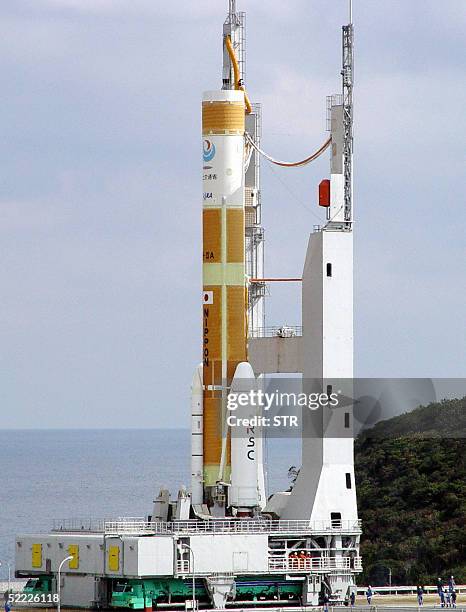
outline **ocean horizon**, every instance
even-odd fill
[[[174,497],[182,485],[190,489],[190,430],[184,428],[78,429],[5,429],[0,432],[0,562],[0,579],[6,579],[8,574],[7,562],[14,566],[14,542],[16,534],[44,532],[50,530],[54,519],[144,516],[151,513],[153,501],[161,486],[166,486]],[[300,465],[301,439],[269,439],[266,444],[267,477],[268,493],[286,488],[290,485],[287,475],[290,465]]]

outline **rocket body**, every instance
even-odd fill
[[[227,400],[228,390],[238,364],[247,360],[247,305],[245,263],[244,156],[244,134],[245,116],[244,95],[243,91],[222,90],[204,92],[202,108],[203,152],[203,287],[202,306],[203,328],[203,448],[204,452],[203,473],[205,492],[219,484],[229,481],[231,469],[230,444],[227,427]]]

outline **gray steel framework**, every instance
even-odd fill
[[[344,211],[345,229],[351,230],[352,224],[352,167],[353,145],[353,42],[354,38],[353,25],[354,24],[350,23],[342,28],[342,52],[343,57],[342,74],[343,96],[343,114],[344,134],[343,155],[344,177]]]

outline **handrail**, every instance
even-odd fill
[[[249,334],[251,338],[276,337],[297,337],[302,336],[302,326],[280,325],[282,326],[273,326],[253,328]]]
[[[105,526],[105,533],[149,533],[155,535],[164,535],[184,533],[228,533],[232,534],[239,533],[243,534],[270,533],[335,533],[354,532],[359,533],[361,529],[361,520],[345,521],[340,520],[328,521],[286,520],[272,520],[268,521],[248,520],[220,520],[201,521],[193,520],[168,522],[136,521],[106,521]]]
[[[165,522],[157,521],[148,521],[141,517],[120,517],[116,518],[96,519],[91,518],[85,519],[76,518],[53,520],[53,531],[68,532],[127,533],[143,533],[155,535],[186,533],[247,533],[255,534],[260,533],[343,533],[347,532],[360,533],[361,529],[361,520],[355,520],[312,521],[306,520],[260,520],[254,519],[248,520],[228,519],[194,520]]]

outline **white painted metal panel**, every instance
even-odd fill
[[[110,575],[119,576],[123,575],[124,571],[124,547],[121,537],[106,537],[105,542],[105,573]],[[111,559],[111,554],[114,549],[118,549],[118,560],[117,567],[113,567]]]
[[[311,520],[329,520],[332,512],[341,513],[342,521],[353,520],[358,520],[356,494],[353,463],[344,464],[340,462],[335,464],[324,464],[320,477],[316,497],[316,502],[313,508]],[[352,447],[352,440],[346,440],[330,439],[326,441],[326,445],[334,443],[335,446],[344,442],[350,442]],[[346,489],[346,473],[350,473],[351,483],[351,489]]]
[[[302,337],[295,336],[293,337],[270,337],[250,338],[248,341],[248,357],[256,375],[263,373],[302,373]]]
[[[209,535],[191,536],[190,545],[194,552],[196,563],[196,573],[223,572],[235,572],[234,564],[240,562],[247,567],[247,573],[268,572],[268,539],[267,535],[234,534],[230,535],[218,535]]]
[[[330,197],[330,219],[335,222],[340,222],[344,221],[344,174],[331,174]]]
[[[138,576],[163,575],[173,575],[174,565],[174,542],[171,536],[159,536],[155,537],[144,537],[138,538]]]
[[[75,545],[79,546],[79,567],[71,570],[66,563],[63,569],[65,573],[88,573],[103,574],[103,534],[73,534],[51,533],[53,534],[19,535],[16,539],[16,555],[15,566],[18,571],[34,571],[45,572],[49,561],[50,571],[56,572],[60,563],[68,554],[68,545]],[[42,568],[33,568],[31,555],[33,543],[42,544]]]
[[[89,608],[93,605],[96,598],[95,590],[96,586],[94,576],[68,575],[62,575],[61,596],[61,605],[66,606]]]
[[[123,541],[123,561],[124,565],[123,570],[125,576],[138,577],[138,557],[139,553],[138,549],[139,539],[141,538],[135,537],[124,537],[122,541]]]
[[[322,374],[324,378],[353,378],[353,237],[352,232],[323,232],[323,276],[323,327],[322,332],[323,370]],[[332,265],[332,275],[327,277],[326,270],[327,262]]]
[[[249,557],[248,552],[242,551],[233,552],[233,571],[235,572],[248,571],[249,567],[248,568],[249,562]]]

